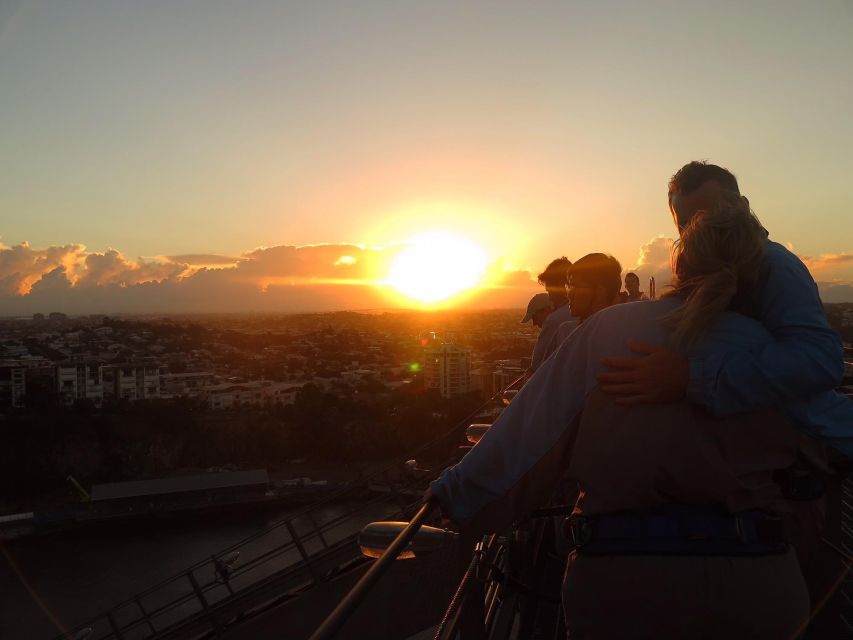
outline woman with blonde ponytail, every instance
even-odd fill
[[[448,518],[474,535],[500,532],[534,508],[546,506],[554,487],[564,475],[578,481],[580,496],[565,531],[574,544],[562,589],[565,621],[571,640],[633,638],[654,640],[740,638],[775,640],[799,636],[809,616],[809,595],[782,522],[790,505],[774,478],[803,455],[817,459],[816,443],[794,425],[805,416],[823,415],[837,423],[853,423],[853,403],[840,396],[813,396],[809,401],[789,400],[775,410],[754,411],[717,419],[690,402],[625,407],[603,392],[597,381],[604,355],[630,355],[625,339],[632,338],[654,345],[669,345],[689,355],[723,357],[766,346],[773,338],[760,323],[738,313],[755,284],[767,234],[742,198],[730,198],[695,216],[684,230],[673,254],[674,286],[661,300],[611,306],[589,317],[545,361],[481,440],[457,465],[444,471],[429,489]],[[834,440],[853,453],[853,438]]]
[[[732,307],[736,297],[744,297],[755,284],[762,261],[767,233],[750,209],[747,201],[739,196],[723,196],[713,209],[696,213],[673,246],[673,275],[672,290],[663,296],[679,298],[685,301],[666,318],[666,324],[672,331],[671,340],[676,346],[689,347],[698,343],[723,312]]]

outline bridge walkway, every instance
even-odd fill
[[[499,401],[505,389],[495,394],[469,416],[408,456],[430,461],[432,471],[414,468],[402,460],[389,465],[311,505],[303,508],[209,557],[201,560],[61,635],[59,639],[90,640],[142,640],[192,638],[211,634],[218,635],[239,617],[277,600],[294,599],[357,563],[363,562],[356,541],[357,533],[368,523],[377,520],[407,519],[417,508],[429,482],[464,453],[459,446],[468,424],[490,406]],[[519,383],[520,379],[510,384],[507,389]]]

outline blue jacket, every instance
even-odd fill
[[[580,325],[540,367],[473,449],[455,466],[445,470],[430,486],[447,516],[463,524],[495,504],[516,487],[538,482],[554,482],[553,473],[542,473],[549,458],[566,440],[584,406],[587,396],[597,385],[596,376],[605,370],[600,360],[607,355],[630,355],[624,341],[630,337],[653,344],[666,345],[668,337],[659,320],[681,303],[678,299],[671,298],[613,306],[599,312]],[[849,456],[853,456],[853,402],[833,391],[826,391],[806,399],[788,399],[778,403],[778,407],[810,432]],[[774,337],[757,321],[735,313],[725,312],[694,352],[692,357],[704,360],[716,358],[725,363],[745,353],[757,358],[774,342]]]
[[[789,398],[809,399],[818,393],[833,389],[839,385],[843,376],[843,352],[840,338],[829,326],[815,283],[807,269],[797,257],[780,244],[767,240],[765,255],[755,288],[744,302],[742,312],[757,320],[769,331],[772,339],[759,350],[717,351],[694,352],[689,354],[690,372],[688,399],[706,406],[713,414],[722,416],[753,409],[779,406]],[[834,429],[851,430],[853,425],[825,426],[831,436]]]
[[[565,322],[574,320],[571,314],[570,304],[567,302],[549,314],[543,323],[541,330],[533,351],[531,368],[535,371],[552,352],[549,347],[561,324]]]

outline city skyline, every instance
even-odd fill
[[[0,7],[0,125],[6,151],[0,159],[0,302],[8,315],[48,312],[324,311],[341,309],[430,307],[423,297],[402,295],[392,283],[392,263],[410,242],[428,232],[447,232],[479,246],[485,256],[472,290],[432,304],[475,307],[520,307],[539,289],[534,276],[553,258],[605,251],[660,285],[667,281],[668,247],[675,232],[666,204],[666,183],[673,172],[690,159],[707,159],[732,169],[772,238],[792,249],[811,269],[825,302],[853,301],[853,199],[848,178],[853,172],[853,85],[837,79],[853,75],[853,6],[848,0],[809,4],[664,2],[641,6],[617,0],[599,3],[544,3],[533,9],[506,3],[359,4],[282,5],[277,3],[129,4],[9,2]],[[425,279],[434,265],[422,264]]]

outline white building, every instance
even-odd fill
[[[208,372],[187,372],[183,373],[160,374],[160,387],[161,393],[165,396],[195,396],[202,395],[207,387],[213,383],[213,374]]]
[[[229,409],[242,406],[280,405],[291,404],[295,401],[297,392],[302,388],[302,384],[282,383],[274,383],[266,381],[253,381],[242,383],[223,383],[206,387],[205,392],[211,409]]]
[[[26,386],[26,367],[19,363],[9,362],[4,363],[0,361],[0,406],[10,406],[14,408],[21,408],[25,406]]]
[[[471,354],[451,343],[443,343],[436,346],[431,346],[425,349],[424,368],[425,385],[431,389],[437,389],[443,397],[447,398],[469,392],[471,388],[470,381],[470,372]]]
[[[104,367],[104,381],[105,397],[117,400],[135,401],[160,397],[160,376],[158,367],[150,364],[123,364],[121,365],[111,365]]]
[[[283,383],[274,383],[265,388],[266,401],[267,403],[283,405],[293,404],[296,400],[296,396],[302,388],[303,384]]]
[[[103,368],[99,363],[64,363],[56,366],[56,388],[62,402],[66,405],[70,405],[79,400],[87,399],[92,401],[96,406],[100,406],[104,399]]]

